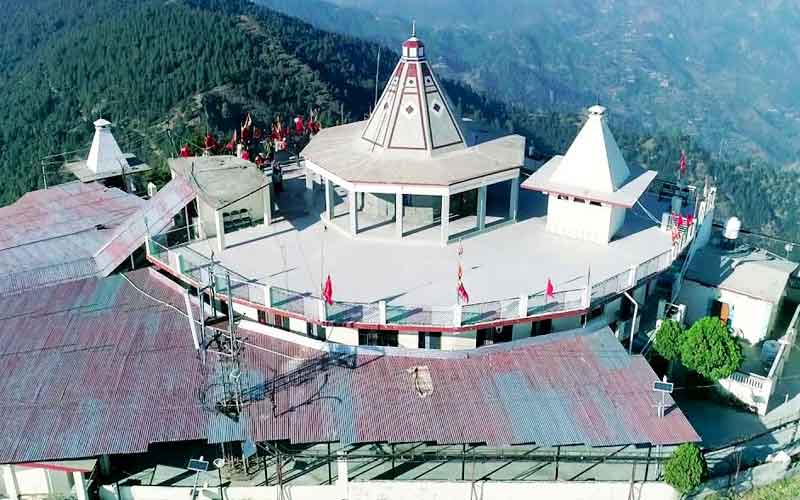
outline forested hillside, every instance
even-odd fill
[[[573,112],[598,98],[618,114],[636,121],[637,128],[651,133],[661,130],[677,130],[694,135],[702,144],[728,159],[758,155],[782,167],[800,161],[800,82],[793,73],[800,61],[800,3],[787,0],[677,0],[666,2],[647,0],[439,0],[255,0],[304,19],[321,28],[347,33],[394,45],[406,36],[414,17],[442,73],[510,102],[521,104],[531,109]]]
[[[91,122],[101,115],[115,122],[115,133],[123,149],[139,154],[157,167],[181,142],[207,128],[217,134],[229,134],[248,111],[263,125],[279,115],[306,114],[311,107],[320,109],[325,126],[366,117],[373,99],[377,45],[347,36],[320,31],[308,24],[242,0],[146,0],[142,1],[90,0],[95,9],[79,8],[77,1],[70,10],[57,8],[58,0],[37,0],[14,4],[2,24],[4,38],[17,48],[0,51],[2,59],[0,95],[0,201],[3,205],[42,184],[40,158],[59,152],[69,153],[48,160],[45,167],[51,177],[66,157],[85,155],[92,135]],[[659,170],[667,177],[674,176],[681,148],[687,150],[692,180],[699,182],[712,175],[721,189],[721,214],[734,213],[744,218],[745,227],[796,238],[800,231],[794,216],[800,204],[795,174],[755,161],[722,162],[713,158],[696,140],[685,135],[631,133],[635,125],[612,110],[610,121],[630,162]],[[582,122],[578,114],[528,110],[481,95],[461,83],[446,80],[445,85],[458,112],[525,135],[542,156],[564,152]],[[380,75],[386,79],[398,55],[384,47]],[[28,33],[32,26],[40,30],[34,37]],[[439,49],[429,42],[430,53]]]

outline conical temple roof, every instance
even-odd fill
[[[595,191],[614,192],[621,188],[632,174],[625,161],[614,138],[605,121],[605,109],[601,106],[592,106],[589,110],[589,115],[587,121],[568,150],[560,164],[551,177],[552,182],[583,188]]]
[[[403,45],[403,55],[395,68],[385,89],[361,136],[362,140],[369,142],[374,149],[404,151],[435,152],[466,148],[463,133],[448,101],[425,56],[425,48],[423,42],[413,35]]]
[[[118,172],[128,167],[127,156],[123,154],[120,148],[110,130],[111,123],[106,120],[101,118],[94,122],[95,129],[95,133],[89,154],[86,164],[89,170],[95,173],[100,174],[107,172]]]

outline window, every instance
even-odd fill
[[[397,331],[360,330],[359,331],[359,345],[364,346],[381,346],[398,347],[398,335]]]
[[[282,330],[290,331],[289,324],[289,317],[284,316],[273,313],[265,313],[265,324],[269,325]],[[261,318],[259,314],[259,322]]]
[[[257,313],[257,319],[258,323],[266,325],[267,323],[267,313],[264,311],[258,310]]]
[[[326,330],[324,326],[314,324],[308,321],[306,331],[308,337],[313,338],[320,340],[326,340]]]
[[[499,343],[507,342],[512,340],[512,332],[513,328],[511,324],[506,326],[483,329],[479,329],[477,332],[477,341],[476,343],[477,347]]]
[[[589,201],[590,205],[597,206],[601,206],[603,205],[599,202],[595,201]]]
[[[579,203],[583,203],[587,202],[585,200],[581,198],[575,197],[573,200],[574,202]]]
[[[441,349],[441,332],[418,332],[418,347],[421,349]]]
[[[557,197],[560,200],[569,201],[569,197],[568,196],[559,194]]]
[[[600,316],[604,313],[605,305],[602,305],[595,308],[590,311],[588,319],[591,320],[596,318]]]
[[[540,321],[531,323],[531,336],[545,335],[552,332],[552,319],[548,319]]]

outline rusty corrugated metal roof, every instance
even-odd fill
[[[145,218],[148,222],[152,235],[162,230],[170,221],[193,197],[191,186],[183,179],[175,179],[162,188],[155,197],[147,201],[114,188],[109,188],[97,183],[69,183],[29,193],[12,205],[0,208],[0,220],[5,221],[0,227],[0,292],[19,291],[96,276],[107,276],[144,243],[146,235]]]
[[[559,445],[674,444],[700,439],[678,409],[659,420],[655,411],[656,396],[651,389],[656,376],[643,357],[629,357],[607,328],[597,331],[575,330],[472,351],[415,353],[405,350],[338,346],[330,353],[242,328],[239,332],[254,346],[244,348],[242,384],[250,401],[237,421],[214,409],[221,368],[212,354],[204,367],[192,345],[188,322],[183,314],[182,290],[150,269],[127,274],[137,287],[179,309],[175,309],[141,294],[120,275],[76,281],[13,294],[0,295],[0,408],[5,431],[0,434],[0,463],[55,460],[146,451],[150,443],[205,439],[211,442],[251,439],[258,441],[288,440],[294,443],[341,442],[345,444],[379,442],[487,443],[490,447],[534,443],[545,446]],[[427,366],[433,391],[421,397],[408,369]]]

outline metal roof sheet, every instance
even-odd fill
[[[150,443],[205,439],[211,442],[251,439],[258,441],[289,440],[294,443],[340,442],[344,444],[382,442],[486,443],[492,447],[535,442],[544,445],[673,444],[700,439],[677,408],[659,420],[653,406],[657,400],[650,387],[656,376],[643,357],[629,357],[607,328],[598,331],[576,330],[460,353],[428,352],[423,355],[400,349],[338,347],[330,352],[288,341],[242,326],[239,333],[252,345],[244,350],[242,369],[245,392],[251,400],[237,421],[216,411],[214,403],[221,397],[214,391],[222,371],[211,353],[205,366],[199,361],[183,311],[182,289],[149,269],[127,274],[88,279],[0,296],[0,409],[5,431],[0,434],[0,463],[57,460],[146,451]],[[408,369],[427,366],[433,391],[421,398]],[[159,300],[144,296],[138,288]]]
[[[0,293],[29,289],[96,276],[107,276],[144,243],[147,232],[146,219],[152,233],[160,232],[194,195],[188,182],[183,179],[174,179],[163,188],[151,199],[146,201],[117,189],[94,183],[85,184],[78,182],[65,184],[29,193],[12,205],[0,208],[0,219],[6,221],[0,228]]]

